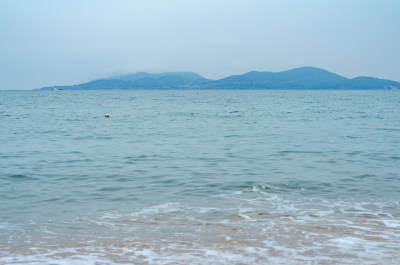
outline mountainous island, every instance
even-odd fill
[[[98,79],[89,82],[71,86],[57,86],[57,89],[70,90],[141,90],[194,89],[198,90],[223,89],[252,90],[296,90],[300,89],[313,90],[393,90],[400,89],[400,83],[394,81],[362,76],[351,79],[338,75],[322,69],[311,67],[302,67],[280,72],[260,72],[254,71],[239,75],[235,75],[217,80],[212,80],[204,78],[197,73],[187,72],[169,72],[152,74],[141,72],[133,74],[116,76],[110,78]],[[50,90],[55,87],[44,87],[39,90]]]

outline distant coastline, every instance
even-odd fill
[[[110,78],[98,79],[88,82],[71,86],[56,85],[59,90],[167,90],[171,89],[190,90],[226,90],[230,89],[241,90],[396,90],[400,89],[400,83],[395,81],[363,76],[350,79],[330,72],[323,69],[312,67],[302,67],[280,72],[260,72],[254,71],[239,75],[233,75],[217,80],[211,80],[203,77],[196,73],[188,72],[168,72],[152,74],[141,72],[127,75],[115,76]],[[54,86],[44,87],[37,90],[54,90]]]

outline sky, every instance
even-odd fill
[[[217,79],[236,74],[242,74],[253,70],[277,72],[303,66],[319,67],[346,77],[369,76],[400,81],[400,0],[175,0],[0,0],[0,90],[33,89],[56,85],[73,85],[99,78],[138,72],[191,71],[211,79]]]

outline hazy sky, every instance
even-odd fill
[[[280,71],[302,66],[316,66],[350,78],[364,75],[400,81],[400,0],[213,0],[34,0],[0,0],[0,89],[32,89],[54,85],[70,85],[88,81],[96,78],[141,71],[153,72],[170,71],[194,71],[207,78],[216,79],[253,70],[262,71]]]

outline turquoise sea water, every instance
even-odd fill
[[[2,139],[0,146],[0,264],[113,264],[124,263],[147,264],[398,264],[400,257],[400,93],[396,91],[199,91],[151,91],[0,91],[0,132]]]

